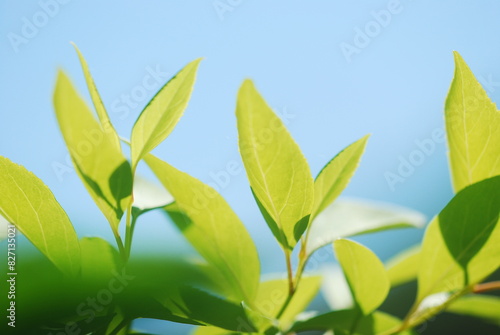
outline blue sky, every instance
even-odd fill
[[[154,152],[175,166],[207,182],[214,182],[214,175],[227,169],[227,163],[242,165],[237,148],[236,120],[234,114],[236,92],[244,78],[252,78],[269,103],[283,116],[290,131],[303,150],[314,174],[342,148],[366,134],[372,134],[360,167],[347,190],[346,195],[392,202],[419,210],[432,218],[452,196],[449,180],[446,143],[432,139],[443,127],[443,105],[453,73],[453,50],[459,51],[495,101],[500,99],[500,20],[500,3],[496,1],[264,1],[232,0],[210,1],[116,1],[51,0],[33,1],[4,0],[0,4],[1,109],[0,134],[0,154],[27,167],[43,180],[53,191],[74,222],[81,236],[98,235],[113,240],[102,216],[73,172],[56,173],[54,167],[66,164],[67,153],[54,116],[51,98],[57,67],[64,68],[88,98],[77,57],[69,42],[74,41],[84,53],[111,118],[121,135],[129,137],[131,126],[148,100],[167,79],[191,60],[204,56],[191,102],[176,129]],[[265,270],[282,269],[281,255],[252,198],[244,172],[240,169],[220,191],[247,225],[261,252]],[[143,250],[166,250],[171,244],[186,251],[189,247],[161,215],[148,214],[138,228],[136,239]],[[409,230],[381,234],[360,239],[385,259],[406,245],[420,240],[422,232]],[[397,174],[401,160],[409,160],[419,150],[419,144],[431,141],[434,145],[401,181],[391,186],[386,179],[388,172]]]

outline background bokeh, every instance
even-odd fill
[[[419,1],[415,0],[353,1],[250,1],[246,0],[174,1],[116,1],[51,0],[31,1],[3,0],[0,4],[0,51],[1,83],[0,154],[27,167],[50,187],[75,224],[80,236],[101,236],[113,242],[112,233],[68,162],[66,150],[55,119],[51,99],[57,67],[63,67],[70,75],[84,96],[88,97],[79,63],[70,41],[77,43],[87,60],[108,112],[121,136],[129,137],[132,125],[146,103],[163,83],[188,62],[204,56],[190,105],[172,135],[154,151],[161,158],[204,181],[218,184],[221,192],[246,224],[258,246],[264,273],[284,271],[282,255],[255,204],[242,169],[227,182],[217,178],[232,161],[242,166],[238,151],[234,109],[237,89],[244,78],[252,78],[263,95],[283,118],[308,160],[314,175],[342,148],[368,133],[372,134],[362,162],[345,195],[392,202],[422,211],[430,218],[438,212],[452,197],[445,142],[432,140],[432,134],[443,130],[443,105],[453,73],[453,49],[460,52],[495,102],[500,98],[500,3],[496,1]],[[144,253],[193,252],[172,225],[161,214],[149,213],[137,227],[135,251]],[[406,230],[378,234],[360,238],[384,260],[421,239],[422,230]],[[426,139],[435,145],[402,181],[391,185],[387,180],[388,173],[397,174],[401,160],[408,160]],[[163,322],[140,323],[158,333],[171,334]],[[175,331],[181,333],[188,329],[182,326]]]

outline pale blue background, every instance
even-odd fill
[[[66,150],[53,113],[51,98],[57,66],[66,69],[87,98],[79,62],[69,41],[77,43],[87,59],[103,99],[120,134],[129,137],[131,127],[142,107],[155,92],[151,90],[127,116],[112,106],[122,94],[129,94],[141,83],[149,68],[158,68],[172,75],[190,60],[204,56],[191,103],[175,131],[154,153],[206,182],[212,181],[210,173],[220,172],[230,160],[239,162],[234,108],[237,89],[244,78],[251,77],[272,106],[293,115],[287,125],[308,159],[314,174],[334,155],[348,144],[368,133],[373,134],[361,165],[345,194],[392,202],[418,209],[432,218],[452,196],[444,143],[438,143],[435,150],[411,176],[391,190],[383,176],[387,171],[396,172],[400,155],[407,158],[417,147],[414,141],[430,138],[432,131],[443,127],[443,104],[453,73],[452,50],[458,50],[481,80],[488,82],[487,89],[493,100],[499,100],[500,83],[500,3],[496,1],[400,1],[401,11],[348,63],[342,53],[340,43],[353,43],[356,26],[362,29],[374,19],[371,12],[385,9],[391,1],[152,1],[92,1],[74,0],[60,6],[57,13],[16,51],[8,40],[12,33],[21,35],[24,17],[31,21],[42,8],[37,1],[4,0],[0,4],[0,26],[1,84],[0,153],[31,170],[51,188],[74,222],[81,236],[99,235],[112,240],[109,229],[74,172],[64,174],[61,181],[53,170],[54,164],[65,164]],[[247,225],[260,250],[264,273],[283,269],[282,257],[251,196],[244,172],[239,172],[221,192]],[[162,215],[148,214],[137,228],[137,246],[145,251],[166,252],[170,249],[189,250],[188,246]],[[360,238],[384,259],[406,246],[420,240],[422,231],[409,230]],[[214,7],[217,2],[235,4],[220,16]]]

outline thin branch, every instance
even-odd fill
[[[494,282],[489,282],[475,285],[472,292],[475,293],[482,293],[496,290],[500,290],[500,281],[492,281]]]

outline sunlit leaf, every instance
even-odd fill
[[[418,273],[420,265],[420,255],[421,249],[419,245],[418,245],[405,250],[400,253],[387,262],[386,266],[388,275],[391,283],[391,287],[393,287],[404,284],[413,280],[416,280]]]
[[[223,329],[216,327],[204,326],[206,327],[200,326],[202,327],[197,327],[193,333],[190,334],[195,335],[236,335],[239,333],[237,333]]]
[[[285,279],[273,279],[261,282],[257,296],[254,304],[257,310],[264,318],[273,319],[275,318],[287,299],[288,295],[288,281]],[[303,276],[293,297],[289,304],[279,319],[282,328],[287,328],[298,314],[302,312],[309,304],[319,291],[321,280],[321,276]]]
[[[242,306],[226,300],[221,299],[206,292],[193,288],[186,287],[181,293],[183,306],[182,308],[189,317],[207,324],[230,330],[242,332],[253,332],[257,330],[247,315],[244,308]]]
[[[400,320],[388,314],[382,312],[378,312],[365,316],[360,317],[358,310],[350,309],[352,310],[342,310],[330,312],[317,316],[305,321],[297,322],[291,329],[296,332],[311,330],[335,330],[335,334],[366,335],[373,335],[389,333],[392,330],[396,330],[401,323]],[[415,334],[410,331],[404,331],[396,334],[405,335]]]
[[[388,294],[390,286],[389,280],[387,274],[383,265],[376,255],[370,250],[362,245],[352,241],[344,239],[339,239],[334,242],[334,247],[337,258],[343,270],[355,301],[361,312],[365,315],[369,314],[382,304]],[[335,283],[330,284],[335,285]]]
[[[447,307],[446,311],[451,313],[476,317],[495,324],[500,325],[500,297],[496,296],[480,295],[471,295],[467,296],[464,296],[456,300]]]
[[[115,231],[122,216],[131,199],[132,183],[132,177],[130,165],[116,145],[114,134],[106,132],[93,115],[91,111],[77,92],[67,76],[61,70],[58,75],[54,98],[55,109],[59,125],[77,172],[92,197]]]
[[[106,241],[100,238],[94,237],[87,237],[80,240],[80,245],[82,256],[82,272],[81,270],[82,277],[88,281],[94,281],[111,278],[114,272],[118,270],[120,263],[120,256],[117,251]]]
[[[336,199],[346,187],[358,166],[369,136],[368,135],[353,143],[347,147],[336,156],[321,170],[314,183],[314,202],[312,219],[313,219]]]
[[[283,248],[293,249],[307,227],[313,204],[313,180],[306,160],[282,122],[271,109],[258,92],[250,80],[246,80],[242,85],[239,91],[236,112],[238,126],[239,142],[240,151],[252,190],[271,230]]]
[[[487,178],[500,174],[500,124],[500,113],[495,104],[491,101],[482,87],[458,52],[454,52],[455,64],[455,74],[446,101],[445,112],[446,128],[448,140],[450,165],[453,184],[456,193],[466,186]]]
[[[453,291],[481,281],[500,267],[500,225],[498,224],[500,208],[500,175],[477,183],[467,187],[458,193],[428,226],[423,241],[421,255],[421,264],[426,264],[420,268],[418,278],[418,301],[434,293]]]
[[[102,127],[104,131],[113,141],[116,146],[117,151],[121,150],[120,140],[110,120],[107,112],[104,106],[96,86],[92,77],[87,63],[83,55],[76,45],[77,44],[72,43],[78,55],[84,74],[87,86],[95,109],[99,118]]]
[[[175,203],[189,219],[176,221],[178,227],[190,242],[204,258],[218,268],[227,281],[227,285],[232,288],[233,293],[238,300],[252,301],[256,294],[260,275],[260,266],[256,248],[245,227],[224,199],[212,188],[187,174],[180,171],[151,155],[146,156],[147,163],[165,187],[175,199]]]
[[[80,250],[77,235],[66,213],[59,204],[50,190],[40,179],[20,165],[15,164],[6,158],[0,156],[0,215],[13,224],[53,263],[63,272],[70,275],[76,275],[80,269]]]
[[[198,59],[188,64],[163,86],[143,110],[137,120],[133,128],[131,138],[131,150],[132,166],[134,171],[140,159],[148,153],[163,141],[173,130],[187,106],[192,91],[196,76],[196,72],[201,59]]]
[[[316,250],[321,247],[329,244],[336,239],[390,229],[410,227],[422,227],[425,222],[425,216],[419,212],[403,207],[381,202],[370,201],[362,199],[346,199],[340,198],[329,206],[312,222],[307,243],[307,254],[310,255]]]

